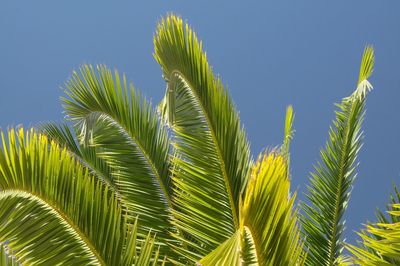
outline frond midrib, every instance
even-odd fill
[[[262,259],[262,255],[260,253],[260,248],[258,248],[258,244],[256,239],[254,237],[251,229],[251,225],[246,225],[246,222],[244,225],[243,231],[247,231],[251,238],[253,243],[254,243],[254,248],[256,252],[256,258],[257,262],[261,265],[265,264],[264,263]]]
[[[239,228],[239,224],[236,207],[233,198],[232,192],[227,173],[225,163],[223,159],[221,150],[217,141],[216,136],[208,115],[198,95],[194,89],[194,87],[188,80],[179,70],[175,69],[176,70],[171,71],[171,78],[175,75],[179,76],[188,86],[196,99],[206,121],[206,123],[211,134],[210,134],[212,138],[218,158],[219,163],[226,187],[227,192],[232,210],[233,221],[236,229]],[[171,82],[172,78],[167,82]]]
[[[2,190],[1,189],[0,193],[3,193],[12,195],[18,193],[25,193],[30,195],[34,200],[38,202],[42,202],[48,206],[59,216],[58,218],[62,221],[75,232],[89,249],[97,260],[98,260],[99,264],[103,266],[106,266],[106,264],[102,257],[97,250],[90,241],[81,230],[77,227],[73,221],[58,208],[53,204],[48,201],[43,197],[37,194],[27,190],[21,189],[7,189],[9,188]]]

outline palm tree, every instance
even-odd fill
[[[214,75],[202,47],[193,30],[178,17],[170,15],[159,23],[154,39],[155,58],[160,65],[167,85],[165,97],[156,109],[125,78],[103,66],[94,67],[85,65],[73,74],[65,86],[66,97],[62,98],[67,120],[65,124],[50,123],[41,125],[38,130],[9,130],[8,135],[2,134],[3,148],[0,152],[0,259],[4,265],[129,265],[186,264],[217,265],[319,265],[336,265],[344,262],[343,219],[355,170],[357,153],[361,146],[361,124],[364,115],[365,97],[371,86],[368,81],[373,69],[373,50],[368,47],[364,53],[358,85],[354,93],[340,104],[326,149],[321,152],[321,162],[312,176],[308,202],[298,208],[295,203],[296,195],[290,188],[290,159],[289,148],[292,135],[293,111],[291,107],[287,109],[282,146],[262,152],[256,161],[252,160],[248,141],[233,102],[219,78]]]

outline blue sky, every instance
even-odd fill
[[[156,24],[164,14],[172,12],[180,15],[190,23],[203,41],[210,63],[228,87],[238,109],[252,145],[252,150],[255,157],[263,148],[279,145],[282,140],[285,107],[292,103],[296,114],[294,125],[296,132],[292,147],[293,188],[298,188],[301,200],[310,173],[319,156],[319,149],[324,145],[330,123],[334,116],[334,103],[349,95],[355,88],[362,51],[366,44],[374,45],[376,53],[375,71],[371,80],[375,89],[368,96],[367,115],[364,125],[365,139],[360,158],[360,166],[346,217],[348,238],[352,243],[356,237],[353,232],[368,220],[374,220],[374,209],[384,206],[394,183],[400,185],[399,95],[400,75],[400,2],[395,0],[375,1],[249,1],[245,4],[239,1],[142,1],[138,4],[132,1],[17,1],[1,0],[0,6],[0,128],[22,124],[27,127],[46,121],[62,121],[63,115],[59,99],[63,94],[61,87],[73,70],[83,63],[106,64],[126,74],[136,87],[155,103],[161,99],[165,88],[160,69],[152,56],[153,47],[152,38]]]

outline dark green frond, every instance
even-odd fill
[[[74,72],[73,76],[66,84],[68,97],[62,99],[69,118],[81,132],[79,139],[83,144],[94,147],[101,158],[113,169],[113,176],[112,180],[130,212],[140,217],[140,226],[144,227],[144,232],[152,228],[157,234],[159,238],[169,238],[168,230],[172,227],[169,221],[172,191],[168,169],[169,165],[169,142],[166,130],[159,122],[157,113],[153,110],[151,104],[142,97],[138,91],[134,90],[133,86],[128,87],[125,75],[121,79],[118,73],[114,72],[103,66],[95,68],[86,65],[80,68],[80,73]]]
[[[237,112],[232,101],[219,78],[215,77],[209,64],[202,46],[192,29],[179,18],[172,15],[161,21],[154,38],[155,52],[154,56],[161,66],[167,85],[166,95],[160,106],[161,112],[169,122],[174,134],[173,180],[176,187],[174,222],[183,233],[177,237],[184,242],[185,248],[177,250],[194,261],[207,254],[229,238],[237,231],[239,224],[238,210],[240,194],[246,186],[250,160],[249,146]]]
[[[310,180],[307,196],[309,203],[303,205],[303,209],[304,215],[302,219],[302,225],[304,230],[306,243],[309,253],[307,257],[307,265],[338,265],[341,254],[344,246],[343,241],[344,222],[343,216],[348,204],[353,181],[356,175],[357,162],[356,161],[358,153],[362,145],[362,134],[361,127],[364,116],[365,97],[367,92],[372,88],[371,84],[366,80],[372,72],[373,64],[374,60],[372,48],[367,47],[363,56],[360,73],[360,79],[357,85],[357,88],[351,96],[343,99],[342,103],[337,105],[336,118],[329,132],[329,137],[325,149],[321,150],[321,161],[317,164]]]

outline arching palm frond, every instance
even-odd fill
[[[23,128],[17,131],[10,130],[8,134],[8,144],[5,136],[2,132],[2,149],[0,153],[0,244],[6,245],[8,250],[19,262],[29,265],[35,264],[52,265],[130,265],[141,256],[145,258],[153,257],[153,238],[138,243],[136,237],[136,225],[129,224],[124,220],[121,210],[113,193],[99,181],[89,175],[80,164],[76,162],[65,149],[61,149],[55,142],[49,142],[45,136],[36,133],[32,130],[24,134]],[[148,249],[146,254],[138,255],[139,244],[143,245],[143,250]]]
[[[298,265],[303,265],[305,256],[300,237],[300,232],[297,221],[297,212],[294,208],[295,195],[290,196],[290,182],[287,171],[287,161],[285,157],[277,153],[262,154],[253,169],[241,209],[240,228],[231,238],[222,244],[215,250],[199,262],[203,265]]]
[[[240,194],[246,186],[250,159],[249,145],[233,103],[227,92],[223,87],[220,79],[215,77],[200,43],[192,29],[179,18],[172,15],[161,21],[154,39],[156,60],[161,66],[167,85],[167,93],[160,107],[160,111],[169,123],[173,131],[174,139],[173,177],[176,195],[174,199],[175,206],[174,215],[174,224],[184,233],[177,236],[186,248],[178,249],[180,253],[194,261],[199,259],[210,252],[236,232],[239,227],[239,202]]]
[[[315,168],[315,172],[312,175],[308,189],[307,197],[310,203],[303,205],[304,215],[302,221],[302,225],[304,229],[306,244],[309,251],[306,264],[309,265],[338,265],[340,260],[342,260],[344,222],[343,215],[347,207],[352,184],[356,174],[357,156],[362,144],[362,136],[361,127],[364,116],[365,97],[367,92],[373,87],[367,80],[373,72],[374,56],[372,47],[366,47],[362,60],[359,79],[357,84],[357,88],[351,96],[343,99],[342,103],[337,105],[339,109],[336,113],[336,118],[329,132],[329,140],[327,141],[325,149],[321,150],[321,160]]]
[[[80,73],[74,72],[73,76],[66,84],[66,92],[69,97],[63,98],[64,106],[69,119],[74,123],[75,128],[81,132],[79,138],[83,145],[88,145],[94,147],[96,154],[113,169],[112,180],[129,211],[135,216],[139,216],[141,229],[146,233],[150,228],[156,232],[159,239],[170,239],[169,232],[171,225],[169,221],[172,191],[168,169],[169,165],[169,152],[170,146],[166,130],[159,122],[157,113],[153,110],[151,104],[142,97],[132,86],[128,87],[125,76],[121,78],[117,72],[113,73],[104,66],[100,66],[95,69],[91,66],[81,66]]]

